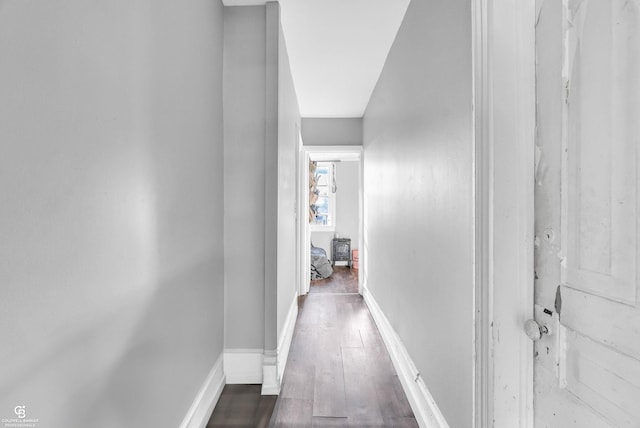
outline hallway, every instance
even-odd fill
[[[372,427],[376,426],[399,427],[414,427],[418,426],[384,344],[362,297],[356,294],[334,294],[312,293],[300,300],[300,308],[282,387],[271,421],[272,427],[322,427],[329,426]]]
[[[0,0],[0,192],[3,202],[0,223],[0,420],[34,419],[38,428],[205,427],[217,403],[254,418],[252,422],[224,421],[218,426],[414,426],[442,428],[640,427],[640,323],[640,11],[640,0],[588,1],[353,0],[330,2],[311,0],[223,0],[110,2]],[[310,285],[306,257],[311,229],[325,240],[312,240],[328,252],[332,237],[350,238],[360,271],[337,267],[333,278]],[[336,164],[321,186],[307,166],[312,160]],[[354,182],[349,205],[339,199]]]

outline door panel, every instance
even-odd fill
[[[536,427],[640,427],[640,316],[638,272],[639,260],[639,193],[640,53],[640,0],[564,0],[539,0],[536,34],[538,117],[536,185],[535,315],[538,322],[548,326],[551,332],[535,344],[534,414]]]
[[[637,227],[637,190],[636,181],[637,159],[637,97],[633,97],[634,86],[637,94],[638,73],[629,73],[638,57],[637,12],[623,0],[570,0],[567,15],[570,25],[566,35],[570,48],[568,62],[567,154],[566,159],[568,172],[566,182],[568,201],[566,217],[567,233],[567,262],[565,283],[570,286],[608,298],[632,304],[636,303]]]
[[[618,426],[637,426],[640,419],[640,407],[637,406],[640,389],[638,382],[640,378],[640,366],[634,358],[629,357],[574,331],[568,331],[566,339],[566,389],[582,400],[600,414],[605,415]]]
[[[562,299],[561,324],[571,331],[575,331],[593,340],[604,344],[618,352],[623,353],[636,359],[640,359],[640,312],[637,307],[620,304],[616,302],[586,293],[563,287],[561,293]]]

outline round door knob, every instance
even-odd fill
[[[532,319],[530,319],[525,322],[524,328],[527,336],[534,341],[539,341],[544,334],[551,334],[547,326],[538,324],[538,322]]]

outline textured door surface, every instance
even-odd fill
[[[535,343],[534,417],[536,427],[640,427],[640,312],[638,271],[639,261],[639,173],[638,166],[640,139],[640,63],[639,0],[539,0],[536,30],[537,125],[536,156],[536,275],[535,316],[539,324],[547,325],[551,333]]]

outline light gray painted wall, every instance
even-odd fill
[[[361,146],[363,143],[363,118],[302,118],[302,132],[303,142],[305,146],[333,146],[352,145]]]
[[[265,6],[225,7],[225,84],[224,88],[225,122],[225,276],[226,302],[225,347],[240,349],[251,348],[276,349],[277,341],[296,291],[296,225],[295,216],[296,194],[296,171],[298,147],[299,110],[280,24],[280,12],[278,3],[270,2]]]
[[[351,249],[358,248],[359,236],[359,180],[360,176],[359,167],[359,162],[355,161],[345,161],[336,163],[336,180],[338,188],[336,194],[336,228],[334,232],[315,231],[311,232],[311,238],[314,245],[323,248],[327,251],[327,255],[331,258],[331,242],[336,231],[342,238],[351,238]]]
[[[264,218],[265,242],[265,273],[264,305],[265,309],[264,320],[264,349],[271,352],[277,348],[277,289],[278,271],[277,267],[278,235],[278,196],[279,192],[278,173],[279,162],[278,155],[278,98],[279,92],[278,83],[279,15],[279,4],[275,2],[267,2],[266,7],[266,93],[265,146],[265,195]]]
[[[224,110],[224,178],[225,230],[224,234],[225,250],[224,260],[225,272],[225,348],[255,348],[260,349],[264,348],[265,286],[265,172],[266,64],[266,13],[264,5],[247,7],[224,7]]]
[[[297,293],[297,230],[296,217],[297,193],[297,169],[299,149],[300,116],[298,102],[291,73],[287,49],[281,26],[278,18],[278,38],[279,44],[278,63],[278,226],[277,320],[278,341],[281,336],[288,312]]]
[[[472,427],[473,337],[473,160],[472,128],[471,3],[463,0],[413,0],[410,5],[364,117],[365,211],[367,285],[407,348],[419,371],[450,426],[461,428]]]
[[[0,418],[12,418],[15,405],[26,405],[27,417],[38,418],[42,427],[178,426],[223,348],[222,75],[222,7],[219,1],[195,0],[187,4],[164,0],[92,2],[70,0],[46,2],[4,1],[0,7],[0,196],[0,261]]]

